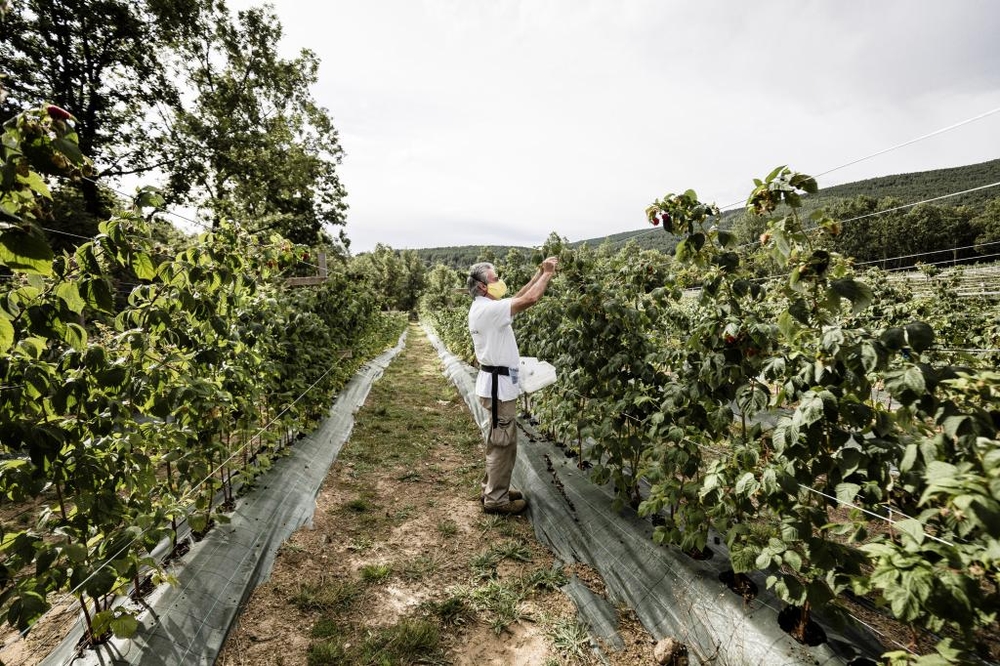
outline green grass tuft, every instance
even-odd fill
[[[397,624],[377,631],[374,635],[369,636],[361,647],[357,662],[361,664],[410,664],[423,663],[440,656],[440,631],[437,623],[416,619],[404,619]]]
[[[336,666],[344,663],[345,651],[342,645],[335,641],[323,641],[310,645],[307,654],[307,666]]]
[[[350,608],[361,592],[356,583],[345,581],[328,581],[322,578],[319,583],[312,583],[306,582],[300,583],[291,601],[299,609],[305,611],[342,611]]]
[[[311,634],[313,638],[339,638],[341,634],[340,628],[330,617],[322,617],[312,627]]]
[[[360,570],[362,581],[369,584],[381,583],[388,579],[392,573],[392,565],[387,562],[382,564],[371,564],[362,566]]]
[[[562,656],[573,661],[582,660],[590,646],[590,637],[585,627],[574,619],[562,619],[556,621],[547,634],[552,641],[554,646]]]

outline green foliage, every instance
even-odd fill
[[[318,79],[319,60],[313,52],[304,49],[291,60],[280,56],[281,25],[270,7],[255,7],[232,14],[222,3],[210,5],[178,40],[172,65],[177,79],[189,83],[194,95],[177,97],[171,106],[171,130],[167,140],[148,149],[166,154],[164,161],[171,165],[167,198],[206,206],[218,219],[246,220],[251,233],[277,232],[295,242],[309,245],[332,242],[326,231],[345,222],[346,194],[336,171],[343,153],[329,114],[312,99],[311,89]]]
[[[23,114],[5,125],[2,156],[7,177],[0,184],[0,203],[11,222],[3,229],[1,263],[7,278],[0,296],[0,494],[7,502],[39,504],[34,523],[4,527],[0,537],[0,619],[25,630],[48,608],[49,595],[68,591],[76,596],[88,622],[88,638],[95,641],[108,632],[125,637],[135,630],[135,620],[112,601],[147,570],[167,579],[149,554],[161,539],[175,539],[177,522],[186,519],[196,532],[227,519],[215,499],[233,500],[235,485],[251,478],[289,443],[291,435],[310,426],[360,364],[398,338],[405,320],[379,314],[376,290],[336,264],[323,286],[298,290],[285,288],[282,274],[299,259],[291,243],[276,235],[265,241],[227,223],[172,254],[155,242],[140,209],[121,211],[100,223],[96,237],[56,256],[37,230],[36,205],[50,194],[35,164],[71,178],[89,164],[80,156],[69,120],[56,110],[44,109]],[[137,200],[142,204],[156,203],[148,193]]]
[[[442,264],[450,268],[463,273],[473,264],[480,260],[486,251],[495,256],[503,256],[513,249],[528,250],[528,248],[517,248],[510,246],[449,246],[447,247],[426,248],[414,250],[419,258],[428,266]]]
[[[351,260],[351,270],[359,274],[368,282],[378,286],[380,295],[380,305],[382,309],[406,312],[415,312],[426,283],[426,269],[414,250],[397,251],[386,245],[378,243],[372,252],[361,254]]]
[[[70,112],[77,124],[79,151],[96,160],[101,169],[92,178],[114,177],[124,172],[135,173],[150,168],[147,152],[134,149],[139,140],[151,133],[146,121],[151,104],[170,101],[177,89],[167,75],[160,53],[168,43],[173,28],[182,20],[180,8],[189,9],[192,4],[136,2],[113,0],[83,6],[66,0],[12,0],[0,32],[0,59],[4,64],[9,95],[0,106],[0,121],[49,101]],[[104,219],[111,209],[105,208],[93,181],[80,182],[88,213]]]
[[[467,299],[464,283],[465,271],[457,271],[443,264],[437,264],[427,272],[424,288],[418,303],[420,312],[433,312],[454,308]]]
[[[421,320],[432,328],[451,352],[461,359],[470,364],[475,362],[474,346],[468,326],[468,311],[471,298],[466,294],[466,304],[440,308],[422,308],[420,312]]]
[[[672,258],[632,247],[570,247],[556,238],[530,257],[511,252],[500,270],[513,285],[528,278],[543,255],[558,253],[561,266],[544,299],[514,320],[522,354],[553,361],[561,379],[530,400],[543,428],[577,452],[581,466],[593,465],[593,480],[614,483],[617,504],[656,518],[653,539],[692,552],[704,547],[711,529],[725,536],[734,571],[766,570],[768,586],[785,602],[800,607],[803,624],[815,608],[836,615],[841,593],[869,594],[906,625],[957,634],[973,653],[979,638],[993,630],[1000,607],[1000,514],[998,376],[991,356],[957,355],[950,347],[998,347],[996,305],[988,297],[958,298],[958,278],[940,282],[929,296],[916,297],[874,269],[859,274],[837,247],[845,227],[822,211],[802,212],[818,189],[814,179],[781,166],[755,183],[746,208],[754,214],[761,243],[739,248],[735,234],[722,227],[714,206],[700,202],[693,191],[667,195],[646,209],[648,219],[680,238]],[[469,345],[463,338],[467,308],[435,313],[434,324],[448,344]],[[950,644],[941,643],[937,654],[917,663],[952,663],[963,658]],[[913,211],[945,229],[949,212],[926,209]],[[889,530],[871,528],[872,515],[892,519]]]

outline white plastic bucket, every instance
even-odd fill
[[[546,361],[540,361],[534,357],[521,357],[518,384],[523,393],[531,393],[550,385],[557,380],[556,368]]]

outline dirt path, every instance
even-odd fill
[[[535,541],[529,519],[486,516],[479,505],[479,480],[482,470],[480,432],[460,397],[441,372],[440,361],[419,327],[410,326],[406,347],[375,385],[364,407],[358,412],[355,429],[321,488],[312,527],[298,530],[281,548],[270,580],[255,591],[217,662],[227,666],[250,664],[326,664],[423,663],[544,665],[606,663],[615,665],[652,663],[653,641],[626,610],[620,619],[626,649],[597,658],[569,600],[559,589],[570,572],[555,565],[552,555]],[[599,594],[603,586],[595,573],[576,567],[574,572]]]

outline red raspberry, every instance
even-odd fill
[[[73,117],[69,112],[55,105],[46,105],[46,111],[51,118],[55,120],[67,120]]]

